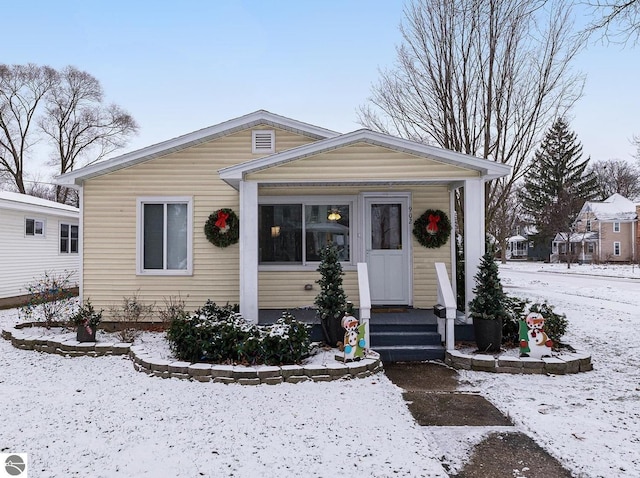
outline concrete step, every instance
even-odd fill
[[[445,350],[442,345],[393,345],[389,346],[384,346],[372,347],[373,350],[379,353],[383,362],[396,362],[415,361],[438,360],[443,360]]]
[[[407,331],[403,330],[391,331],[370,331],[370,337],[371,347],[374,348],[377,346],[404,345],[441,345],[441,337],[437,332]]]

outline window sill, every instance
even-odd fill
[[[258,272],[275,272],[298,271],[311,271],[316,272],[319,266],[319,263],[315,263],[313,264],[304,265],[302,264],[280,265],[258,265]],[[357,266],[355,264],[347,263],[341,263],[342,267],[344,271],[353,271],[357,270]]]

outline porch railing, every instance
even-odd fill
[[[359,298],[359,319],[365,326],[365,335],[366,349],[370,349],[369,324],[369,320],[371,316],[371,304],[369,283],[368,274],[367,263],[357,263]]]
[[[455,346],[455,334],[456,302],[455,296],[447,273],[445,263],[435,263],[437,279],[437,295],[438,303],[444,307],[446,312],[445,318],[438,317],[438,333],[445,337],[446,347],[447,350],[454,350]]]

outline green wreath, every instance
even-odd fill
[[[239,220],[236,214],[230,208],[222,208],[211,214],[205,224],[204,231],[207,238],[215,246],[223,248],[239,242]]]
[[[444,245],[449,238],[451,231],[451,224],[449,219],[445,212],[439,210],[427,209],[414,223],[413,234],[421,245],[428,248],[438,248]]]

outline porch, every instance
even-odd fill
[[[371,316],[369,323],[371,349],[380,354],[383,362],[443,360],[445,352],[444,339],[438,332],[438,318],[432,309],[423,309],[407,307],[385,306],[374,306],[371,310]],[[312,325],[311,333],[313,341],[321,341],[323,337],[321,326],[317,318],[315,309],[309,308],[289,309],[296,319],[306,323]],[[470,341],[474,339],[472,325],[465,322],[464,313],[457,311],[457,318],[455,322],[455,334],[456,340]],[[259,312],[259,324],[266,324],[274,323],[280,316],[284,310],[261,310]],[[357,309],[354,315],[358,316]]]

